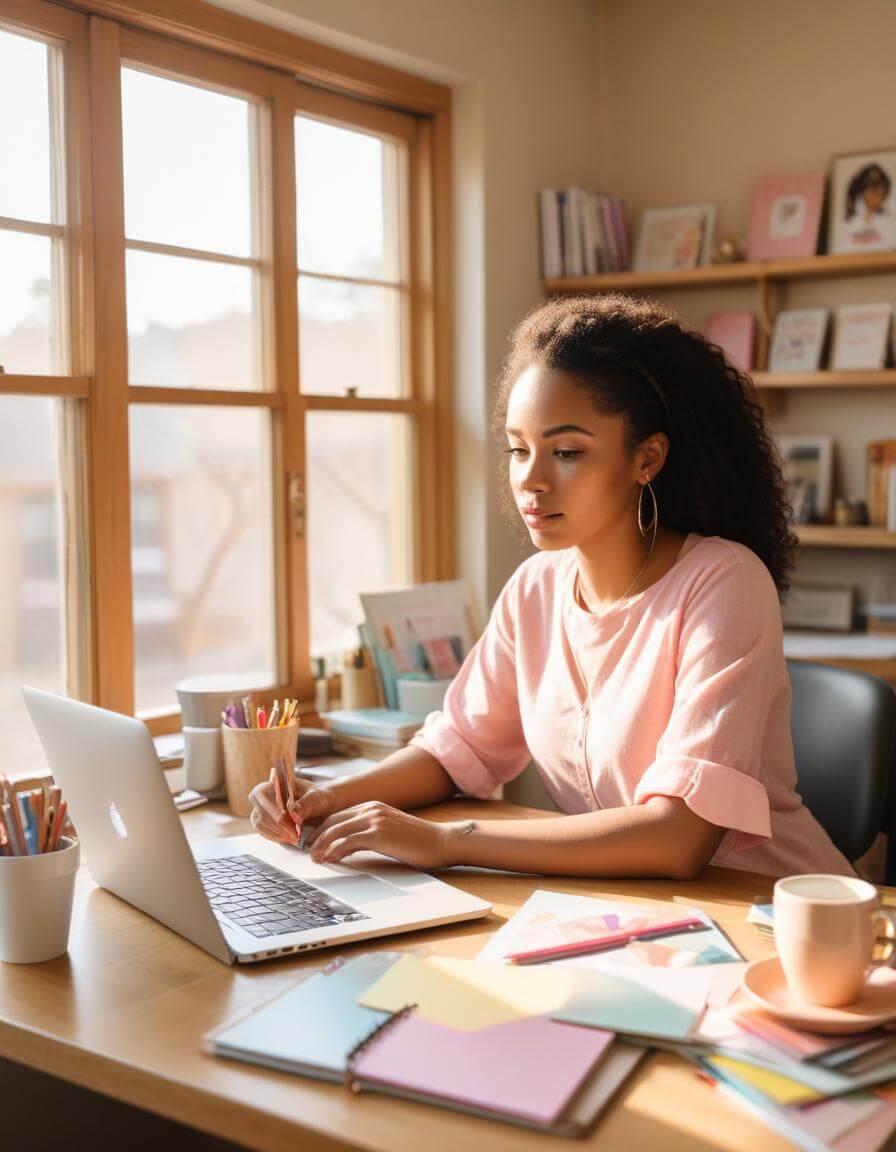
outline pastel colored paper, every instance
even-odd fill
[[[886,1143],[896,1128],[896,1085],[889,1085],[876,1090],[875,1094],[884,1101],[885,1106],[862,1123],[853,1128],[835,1142],[836,1152],[867,1152],[871,1149],[879,1149]]]
[[[592,971],[580,974],[586,978],[575,989],[566,1005],[559,1011],[553,1013],[553,1019],[609,1030],[629,1035],[684,1041],[690,1039],[693,1027],[702,1013],[707,990],[689,1003],[683,994],[674,999],[658,994],[643,983],[608,971]]]
[[[517,1019],[475,1031],[458,1030],[410,1015],[389,1026],[364,1049],[353,1062],[353,1076],[363,1082],[371,1081],[476,1109],[516,1116],[545,1126],[554,1123],[593,1068],[609,1049],[613,1034],[556,1023],[544,1017]]]
[[[859,1125],[864,1123],[873,1115],[886,1107],[885,1101],[873,1092],[860,1092],[820,1101],[804,1106],[791,1106],[788,1110],[791,1119],[803,1130],[829,1143],[836,1140]]]
[[[774,1102],[781,1105],[803,1104],[822,1098],[822,1093],[775,1070],[761,1067],[726,1056],[711,1056],[704,1061],[710,1068],[718,1072],[727,1080],[738,1080],[755,1089]]]
[[[575,973],[542,967],[538,969],[516,968],[455,958],[404,956],[358,998],[359,1005],[384,1011],[396,1011],[411,1004],[416,1005],[415,1015],[421,1019],[459,1029],[480,1029],[529,1016],[550,1015],[567,1002],[579,976]]]

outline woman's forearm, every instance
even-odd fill
[[[390,755],[374,767],[356,775],[324,785],[325,790],[333,796],[336,810],[342,810],[367,801],[376,800],[393,807],[405,810],[434,804],[447,800],[457,792],[457,787],[436,758],[418,746],[409,746]]]
[[[472,831],[462,823],[445,826],[445,846],[448,863],[516,871],[575,876],[662,876],[688,880],[697,876],[715,852],[725,830],[698,817],[679,799],[657,796],[646,803],[582,814],[526,820],[474,821]]]

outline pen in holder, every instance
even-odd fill
[[[296,701],[284,701],[283,715],[278,723],[279,701],[269,710],[247,702],[243,708],[228,708],[222,715],[221,735],[223,744],[225,777],[228,806],[235,815],[245,817],[250,814],[249,792],[257,785],[269,779],[271,769],[283,758],[290,773],[295,767],[297,751],[297,740],[299,727]]]
[[[80,861],[80,846],[77,840],[63,836],[54,850],[31,855],[0,857],[0,961],[18,963],[37,963],[55,958],[67,951],[76,876]]]

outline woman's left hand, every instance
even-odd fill
[[[416,868],[424,870],[451,866],[448,851],[448,836],[451,825],[433,823],[376,801],[370,801],[338,812],[329,817],[310,833],[305,843],[313,860],[322,863],[336,863],[358,851],[373,850]]]

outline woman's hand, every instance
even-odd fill
[[[252,806],[250,820],[255,831],[273,841],[294,846],[300,845],[300,837],[303,824],[313,825],[331,815],[335,808],[334,798],[327,788],[304,781],[292,775],[291,781],[279,775],[274,767],[268,781],[253,788],[249,795]],[[292,797],[288,795],[290,783],[293,791]]]
[[[324,863],[336,863],[360,850],[374,850],[413,867],[425,870],[450,866],[448,843],[449,825],[434,823],[376,801],[371,801],[328,815],[306,842],[313,860]]]

